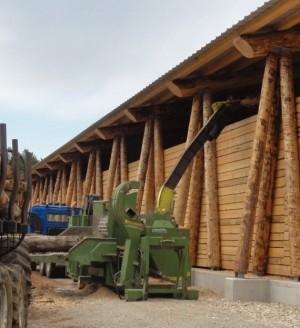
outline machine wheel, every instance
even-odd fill
[[[46,269],[45,271],[46,267],[45,262],[39,262],[39,271],[41,276],[45,276],[46,274]]]
[[[26,277],[25,273],[23,269],[20,265],[9,265],[8,268],[9,273],[12,283],[12,300],[13,308],[12,323],[12,327],[21,328],[26,328],[27,326],[28,308],[29,304],[29,300],[27,296]]]
[[[18,246],[18,248],[2,257],[2,262],[8,264],[13,264],[20,265],[24,271],[26,279],[26,290],[28,302],[28,304],[30,303],[31,293],[31,263],[28,248],[25,242],[21,242],[23,243]]]
[[[49,278],[55,278],[56,274],[56,268],[55,263],[47,262],[45,266],[46,277],[47,276]]]
[[[12,282],[6,267],[0,264],[0,328],[8,328],[12,327],[12,314],[13,310],[12,299]]]

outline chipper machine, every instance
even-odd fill
[[[136,198],[137,192],[132,192],[140,186],[136,181],[120,184],[115,191],[112,198],[109,202],[93,201],[93,218],[100,221],[99,228],[100,237],[89,237],[85,238],[71,249],[68,254],[67,269],[68,275],[78,282],[79,288],[90,282],[101,283],[116,288],[120,295],[124,295],[125,300],[146,300],[149,294],[169,294],[177,298],[188,299],[198,299],[198,291],[189,289],[191,282],[191,266],[189,254],[189,230],[177,227],[174,220],[159,212],[148,214],[137,215],[135,211]],[[77,219],[75,215],[72,219]]]

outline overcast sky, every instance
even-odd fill
[[[19,150],[27,149],[33,152],[38,159],[46,157],[99,119],[211,41],[265,2],[265,0],[90,0],[1,0],[0,5],[0,123],[7,123],[9,147],[13,138],[19,139]]]

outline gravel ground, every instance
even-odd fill
[[[144,302],[128,302],[119,299],[117,295],[105,287],[91,285],[80,291],[70,279],[48,279],[44,277],[40,277],[38,273],[33,272],[33,299],[30,308],[28,328],[61,328],[80,328],[84,327],[91,328],[129,328],[161,328],[168,327],[177,328],[181,327],[197,328],[201,327],[210,328],[214,327],[231,328],[267,328],[271,327],[282,328],[300,328],[300,308],[272,303],[246,302],[231,302],[223,298],[221,293],[209,290],[200,289],[199,301],[190,301],[161,298],[151,298]]]

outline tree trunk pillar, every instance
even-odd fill
[[[270,53],[266,61],[265,69],[262,84],[261,94],[259,108],[257,118],[255,134],[253,145],[252,154],[246,189],[244,206],[242,214],[242,222],[240,228],[239,237],[236,256],[234,266],[234,271],[237,276],[242,277],[247,273],[250,259],[251,247],[256,209],[257,205],[260,181],[266,143],[271,110],[273,105],[273,101],[277,70],[278,56],[274,53]]]
[[[300,207],[299,164],[299,160],[297,136],[296,115],[295,98],[294,93],[293,82],[292,63],[291,52],[287,50],[281,55],[280,62],[280,80],[281,94],[282,116],[282,123],[284,139],[285,166],[286,184],[287,215],[289,222],[290,243],[291,253],[291,273],[293,277],[300,277]]]
[[[109,166],[109,170],[107,186],[106,193],[106,199],[110,199],[112,196],[114,185],[116,172],[119,158],[120,140],[120,138],[119,137],[115,137],[113,141],[112,149],[111,154],[110,162]]]
[[[206,142],[204,146],[205,170],[205,178],[206,200],[207,233],[207,246],[208,266],[211,268],[221,268],[220,240],[220,237],[218,195],[217,169],[216,156],[216,145],[215,140]],[[204,126],[212,114],[212,96],[210,91],[206,91],[203,96],[203,124]]]

